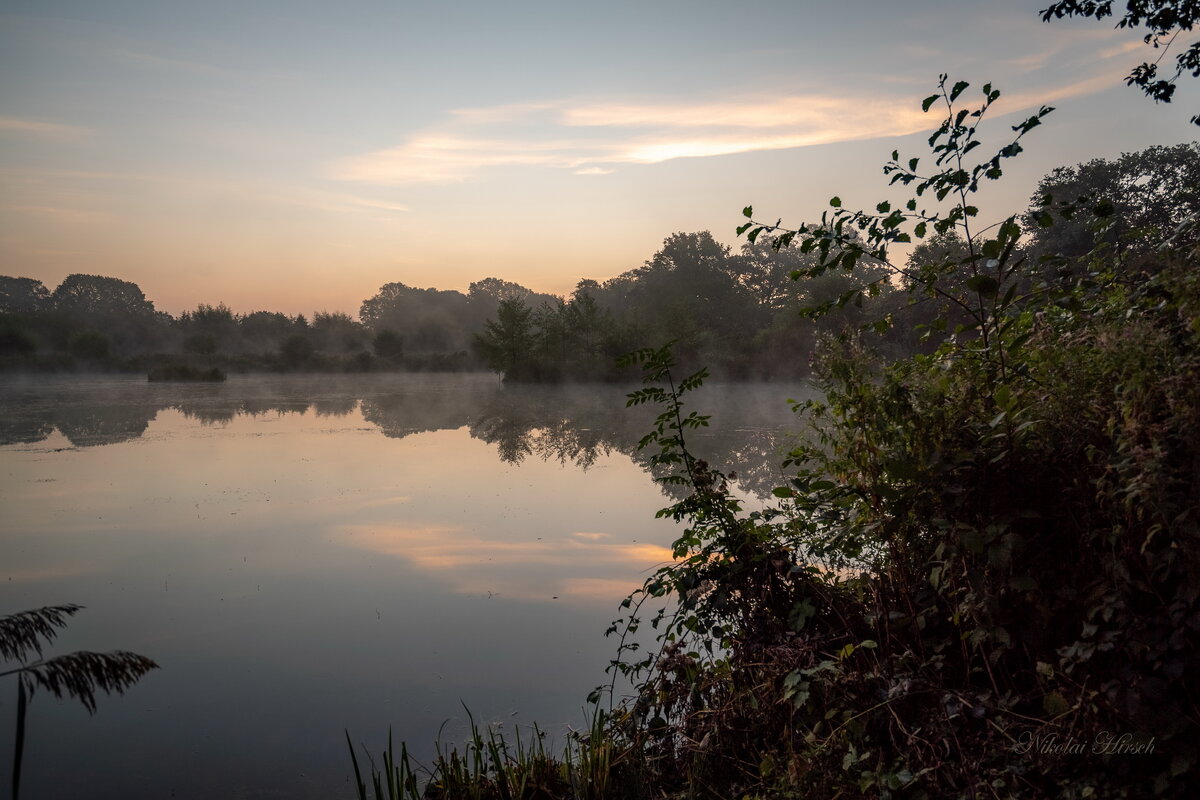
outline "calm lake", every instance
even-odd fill
[[[130,649],[160,664],[124,697],[99,696],[95,717],[76,702],[37,692],[30,706],[21,796],[29,798],[332,798],[353,796],[343,730],[378,754],[390,731],[426,761],[439,730],[448,742],[462,738],[467,706],[478,720],[522,727],[535,721],[554,734],[582,723],[586,693],[602,682],[616,643],[602,635],[623,597],[668,556],[677,526],[654,515],[670,501],[645,468],[650,453],[635,450],[656,411],[624,408],[624,388],[504,388],[490,375],[234,376],[220,385],[152,384],[134,377],[0,377],[0,615],[64,602],[86,605],[47,652]],[[766,492],[780,481],[778,452],[796,424],[786,399],[806,396],[805,385],[706,386],[688,406],[714,417],[695,443],[696,453],[737,474],[746,496]],[[16,681],[0,680],[0,774],[7,791],[15,724]]]

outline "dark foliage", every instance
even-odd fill
[[[1200,40],[1193,42],[1174,57],[1174,71],[1167,77],[1159,73],[1159,64],[1181,32],[1190,32],[1200,24],[1200,4],[1192,0],[1126,0],[1124,14],[1117,20],[1116,28],[1143,28],[1147,31],[1142,40],[1154,49],[1162,51],[1153,62],[1144,62],[1134,68],[1126,79],[1127,85],[1136,86],[1157,102],[1170,103],[1173,97],[1179,77],[1189,73],[1192,77],[1200,77]],[[1060,0],[1041,12],[1043,21],[1075,16],[1093,17],[1099,20],[1113,15],[1113,0]],[[1191,118],[1191,123],[1200,125],[1200,114]]]

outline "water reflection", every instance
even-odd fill
[[[671,549],[656,544],[621,541],[612,533],[576,531],[561,537],[548,538],[540,536],[516,541],[498,538],[495,531],[479,531],[460,526],[375,524],[341,527],[340,541],[353,547],[404,560],[423,571],[443,578],[455,593],[524,600],[545,600],[549,590],[553,599],[574,600],[609,600],[625,595],[637,585],[626,578],[595,577],[613,572],[627,573],[671,560]],[[554,574],[555,578],[550,587],[540,587],[526,579],[530,573]]]
[[[584,387],[572,391],[500,386],[491,375],[372,376],[303,380],[294,376],[232,377],[223,385],[165,385],[112,377],[0,378],[0,562],[0,608],[12,611],[71,600],[95,612],[63,634],[61,649],[127,649],[149,655],[165,666],[127,697],[104,704],[95,718],[68,704],[42,703],[37,714],[42,729],[26,756],[30,797],[349,797],[342,733],[346,727],[370,741],[382,741],[390,727],[428,759],[432,734],[465,703],[482,719],[536,719],[545,725],[577,724],[582,697],[601,681],[614,644],[602,635],[622,598],[667,556],[677,525],[654,517],[664,498],[644,472],[650,455],[636,449],[656,410],[626,408],[620,387]],[[790,423],[782,387],[713,386],[688,406],[714,415],[713,425],[688,442],[704,458],[772,486],[780,434]],[[0,752],[12,752],[11,729],[0,725]]]
[[[489,376],[352,376],[306,380],[294,377],[235,377],[221,386],[153,384],[130,378],[5,379],[0,385],[0,406],[6,414],[0,426],[0,446],[44,442],[58,430],[73,447],[88,448],[139,439],[162,410],[173,409],[205,425],[226,426],[241,416],[304,414],[340,419],[360,410],[363,418],[386,437],[399,439],[419,433],[467,428],[471,436],[493,446],[500,461],[517,466],[530,457],[590,469],[600,457],[619,451],[649,471],[651,451],[639,451],[636,444],[650,427],[657,409],[647,407],[625,408],[625,388],[604,385],[583,387],[503,387]],[[688,445],[696,455],[736,475],[742,490],[765,497],[782,479],[776,466],[787,443],[787,414],[783,398],[810,391],[805,386],[708,386],[690,399],[692,407],[714,416],[712,427],[693,433]]]

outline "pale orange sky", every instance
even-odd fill
[[[38,278],[51,288],[73,271],[135,280],[159,309],[173,313],[220,301],[239,311],[356,311],[386,281],[463,290],[474,280],[493,275],[564,295],[584,276],[602,280],[643,263],[673,231],[709,230],[733,246],[743,205],[794,223],[815,218],[832,194],[864,207],[887,195],[880,167],[894,149],[923,156],[924,133],[938,123],[918,108],[943,71],[977,86],[990,80],[1006,94],[987,142],[1000,146],[1017,113],[1048,102],[1059,107],[1026,141],[1027,152],[983,199],[983,210],[999,217],[1023,208],[1037,178],[1055,166],[1195,138],[1196,86],[1182,86],[1175,104],[1157,107],[1121,79],[1144,56],[1138,34],[1093,21],[1040,22],[1038,2],[797,3],[791,2],[605,4],[601,7],[546,2],[425,4],[360,0],[335,6],[311,2],[215,3],[50,1],[5,4],[0,15],[0,273]]]

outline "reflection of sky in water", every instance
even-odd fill
[[[0,613],[74,601],[87,606],[50,651],[127,649],[153,657],[163,666],[123,698],[102,698],[96,716],[39,692],[30,709],[25,785],[30,797],[228,796],[307,797],[349,796],[343,728],[375,750],[382,746],[389,725],[424,757],[442,721],[463,718],[461,700],[483,719],[577,725],[586,693],[601,681],[616,644],[602,635],[621,598],[668,555],[676,527],[653,513],[668,502],[625,447],[641,430],[611,431],[603,441],[591,431],[615,427],[624,413],[617,401],[591,427],[551,407],[515,424],[494,380],[485,376],[377,376],[339,392],[330,380],[302,385],[291,379],[231,379],[229,386],[153,386],[124,379],[94,379],[105,397],[94,401],[76,394],[87,381],[50,379],[46,393],[27,382],[0,385],[0,404],[17,433],[0,450]],[[0,685],[0,757],[11,749],[14,686]],[[519,464],[501,462],[497,453],[525,453]]]

